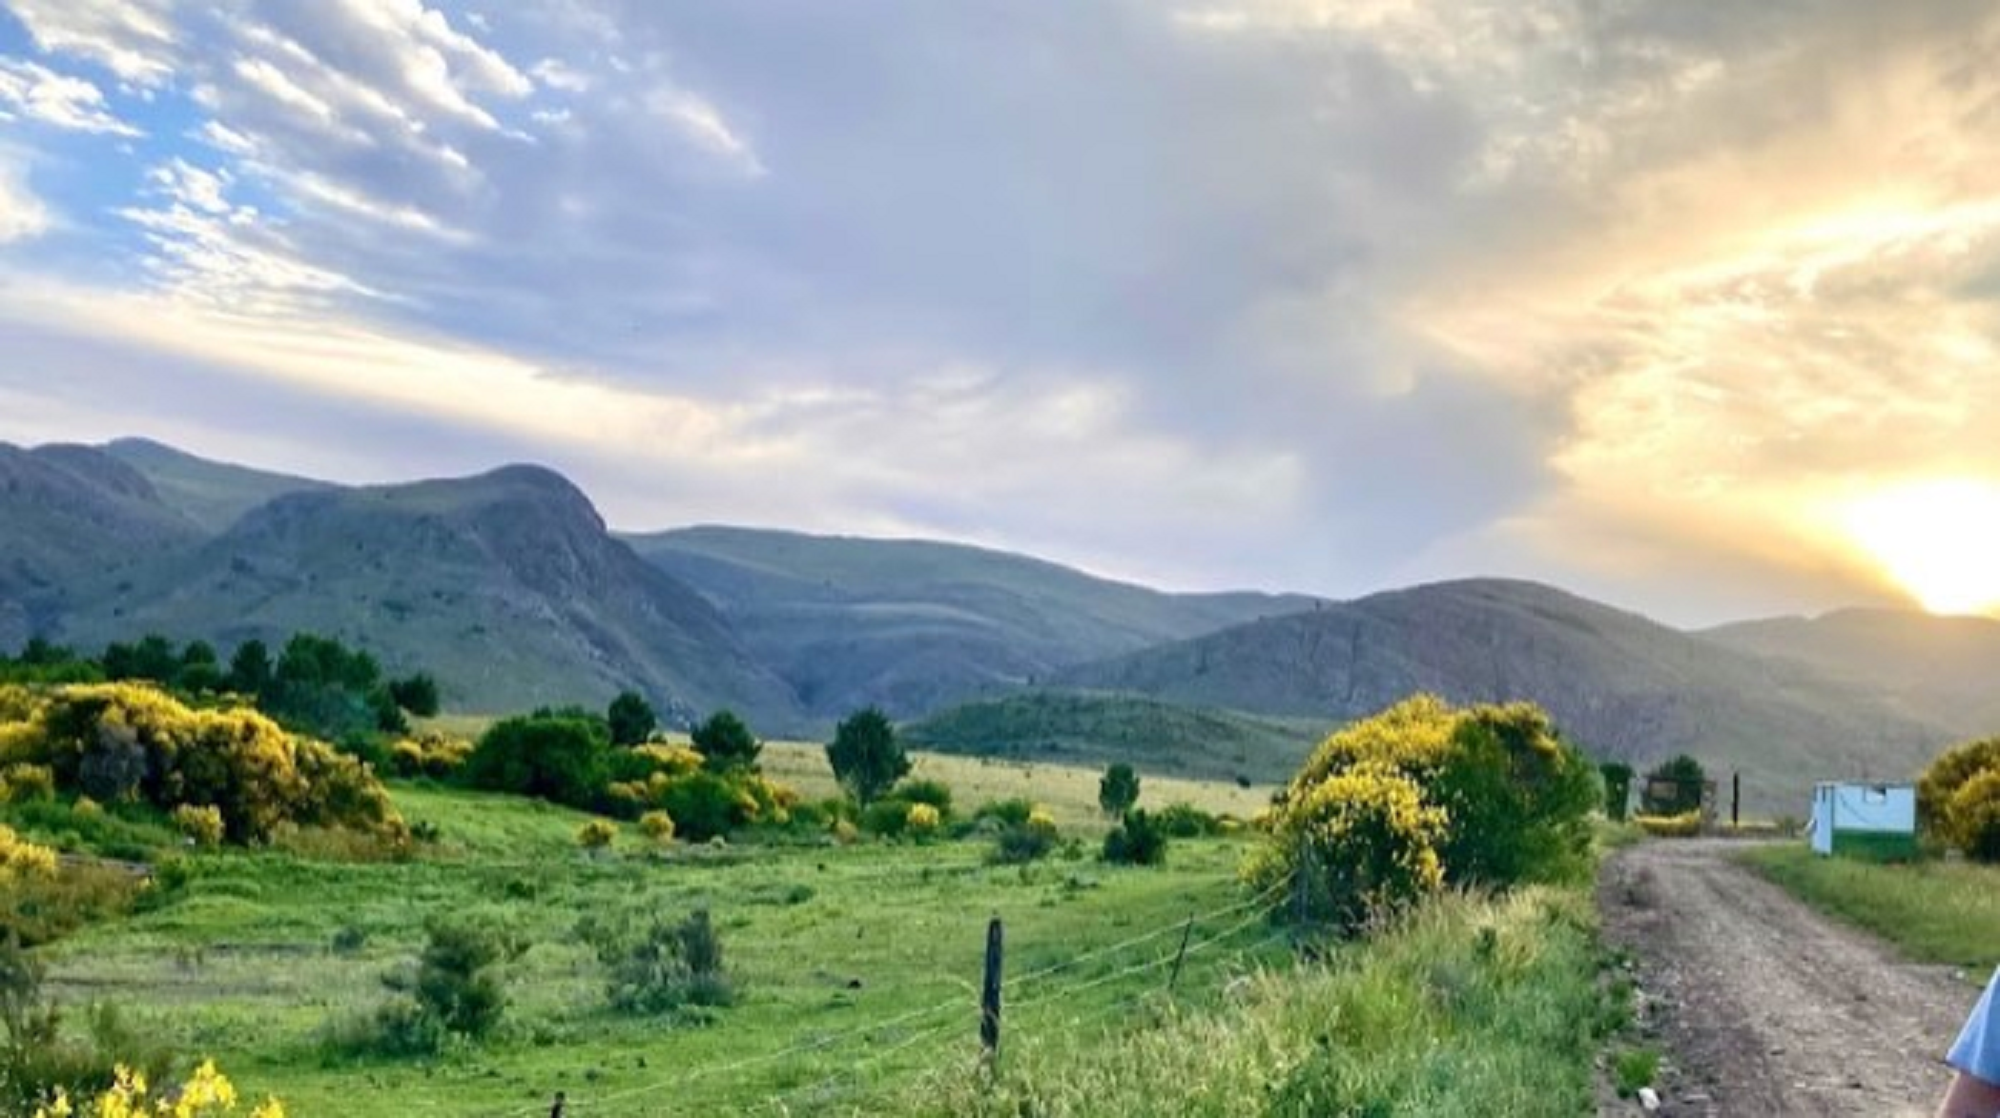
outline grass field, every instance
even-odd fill
[[[1817,857],[1803,844],[1763,847],[1741,855],[1748,865],[1819,910],[1880,935],[1917,960],[1985,970],[2000,963],[2000,869],[1959,862],[1925,861],[1912,864],[1881,864],[1850,859]]]
[[[399,785],[393,794],[408,819],[436,824],[443,835],[436,856],[406,864],[338,864],[273,853],[221,853],[191,858],[192,879],[172,904],[69,937],[45,951],[56,993],[70,1003],[104,999],[135,1010],[149,1031],[190,1056],[214,1056],[248,1095],[278,1094],[301,1116],[545,1114],[553,1091],[565,1090],[574,1116],[867,1111],[925,1071],[960,1066],[977,1053],[977,992],[988,917],[1005,919],[1010,974],[1008,1043],[1054,1043],[1160,989],[1189,915],[1219,913],[1196,924],[1176,998],[1188,1005],[1211,1003],[1224,983],[1258,964],[1290,957],[1234,879],[1243,845],[1224,841],[1177,842],[1166,869],[1115,869],[1096,863],[1094,847],[1026,868],[985,865],[986,844],[682,847],[662,856],[629,829],[608,856],[582,854],[573,837],[587,816],[516,798]],[[500,1038],[429,1061],[329,1059],[317,1038],[328,1022],[365,1012],[387,996],[378,978],[416,955],[425,918],[447,915],[475,920],[533,944],[505,969],[512,1003]],[[681,917],[698,906],[710,909],[745,997],[734,1007],[654,1020],[617,1015],[606,1006],[600,964],[573,932],[580,916],[631,913]],[[359,951],[337,952],[330,945],[343,929],[367,937]],[[1037,790],[1082,782],[1039,767]],[[997,791],[1012,779],[986,773]]]

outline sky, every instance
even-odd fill
[[[1347,597],[1416,581],[1484,574],[1539,578],[1683,625],[1868,602],[1990,612],[2000,592],[2000,7],[1982,1],[1280,0],[0,0],[0,439],[23,443],[146,435],[203,455],[357,483],[471,473],[511,461],[541,461],[574,477],[620,529],[717,522],[986,543],[1170,588],[1259,587]]]

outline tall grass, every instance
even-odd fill
[[[1741,856],[1746,864],[1815,908],[1881,936],[1916,960],[1973,967],[1982,971],[2000,963],[2000,940],[1994,933],[2000,926],[2000,869],[1959,862],[1927,861],[1911,864],[1883,864],[1814,855],[1803,845],[1786,845],[1747,851]]]
[[[1326,965],[1258,975],[1237,992],[1238,1004],[1185,1015],[1155,1006],[1095,1044],[1075,1036],[1005,1050],[996,1082],[984,1089],[972,1075],[928,1083],[905,1099],[899,1111],[938,1115],[1034,1115],[1050,1118],[1150,1115],[1232,1116],[1573,1115],[1590,1111],[1599,1024],[1607,1019],[1598,983],[1593,910],[1581,891],[1535,888],[1496,900],[1449,896],[1426,905],[1401,926],[1370,941],[1339,950]]]

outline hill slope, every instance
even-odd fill
[[[116,580],[140,564],[196,545],[202,534],[194,524],[165,504],[144,476],[94,448],[54,444],[29,450],[0,442],[0,646],[11,650],[31,635],[49,630],[85,583]]]
[[[792,685],[808,711],[828,719],[872,703],[899,717],[923,714],[974,694],[1043,680],[1057,668],[1310,606],[1311,598],[1257,594],[1171,594],[1094,577],[1042,560],[966,546],[914,540],[876,540],[725,527],[700,527],[628,538],[640,555],[706,594],[732,621],[750,648]]]
[[[536,467],[512,466],[472,478],[286,494],[250,512],[225,533],[186,556],[160,565],[126,591],[111,588],[67,621],[65,634],[87,645],[146,631],[209,639],[225,649],[251,637],[275,641],[298,629],[319,631],[371,649],[391,668],[423,665],[436,673],[452,707],[479,711],[517,710],[541,703],[602,702],[622,687],[634,687],[683,717],[730,705],[775,732],[796,722],[790,691],[741,647],[726,623],[701,596],[649,565],[608,534],[587,498],[559,475]]]
[[[145,438],[122,438],[106,444],[100,449],[107,455],[131,467],[148,480],[161,501],[210,534],[222,533],[250,510],[286,493],[334,488],[330,483],[205,459]]]
[[[2000,621],[1979,617],[1940,617],[1907,610],[1849,608],[1810,619],[1793,617],[1741,622],[1706,631],[1700,635],[1740,650],[1800,660],[1830,677],[1880,696],[1913,717],[1929,718],[1966,737],[2000,734]]]
[[[1055,682],[1082,688],[1136,692],[1174,701],[1282,715],[1349,719],[1368,714],[1414,691],[1431,691],[1458,702],[1528,699],[1546,706],[1566,732],[1598,754],[1649,763],[1683,750],[1722,770],[1740,769],[1753,804],[1800,814],[1813,780],[1851,775],[1897,778],[1913,773],[1950,734],[1817,674],[1802,664],[1741,652],[1548,587],[1504,580],[1472,580],[1423,586],[1252,624],[1066,671]]]
[[[1139,696],[1091,692],[1034,690],[961,704],[904,727],[902,732],[912,743],[943,752],[1095,765],[1118,761],[1132,763],[1141,773],[1226,781],[1240,778],[1259,783],[1281,783],[1290,777],[1331,725],[1314,719],[1290,722],[1216,709],[1190,707]]]

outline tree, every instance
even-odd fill
[[[390,694],[395,704],[404,711],[421,718],[435,717],[440,709],[438,689],[435,679],[427,673],[419,672],[408,677],[391,681],[388,686]]]
[[[1120,817],[1129,812],[1136,803],[1140,794],[1140,779],[1131,765],[1120,761],[1109,766],[1100,781],[1098,799],[1101,809],[1106,816]]]
[[[1620,761],[1609,761],[1599,765],[1604,787],[1604,804],[1606,816],[1614,822],[1622,822],[1627,818],[1629,801],[1630,786],[1634,771],[1630,765]]]
[[[611,703],[607,712],[612,744],[627,747],[644,743],[658,727],[657,713],[642,695],[629,690],[620,693]]]
[[[1705,771],[1698,761],[1684,754],[1670,759],[1649,772],[1641,792],[1642,810],[1651,815],[1679,815],[1701,809],[1706,777]]]
[[[732,712],[725,709],[716,712],[692,731],[692,745],[703,756],[706,767],[718,771],[754,768],[762,746],[744,722]]]
[[[584,809],[592,808],[610,780],[611,749],[601,722],[591,717],[561,712],[510,718],[496,723],[483,734],[459,773],[472,787],[536,797]]]
[[[851,715],[837,726],[834,741],[827,746],[828,761],[839,783],[850,792],[859,803],[865,805],[887,790],[910,771],[911,764],[886,714],[872,706]]]
[[[241,694],[254,697],[263,695],[270,690],[273,679],[273,668],[267,646],[260,640],[251,639],[238,646],[231,660],[228,681],[230,689]]]

